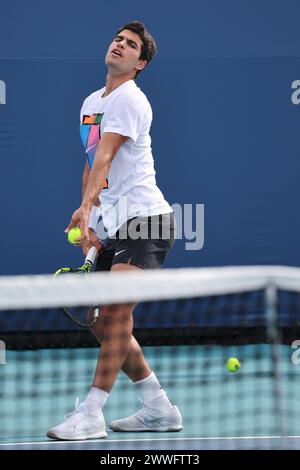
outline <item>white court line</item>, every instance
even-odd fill
[[[0,446],[11,446],[34,445],[38,445],[61,444],[68,445],[66,444],[89,443],[100,442],[107,443],[137,442],[174,441],[192,441],[197,440],[201,441],[228,440],[247,440],[261,439],[259,440],[268,439],[283,439],[300,438],[300,435],[292,436],[251,436],[229,437],[202,437],[182,438],[142,439],[101,439],[79,440],[62,440],[36,441],[28,442],[6,443],[1,443]]]

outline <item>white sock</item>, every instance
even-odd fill
[[[106,402],[109,395],[107,392],[101,389],[92,386],[84,402],[87,408],[87,410],[91,412],[96,411],[102,410]]]
[[[150,406],[154,409],[161,411],[168,411],[172,405],[169,400],[165,392],[162,388],[156,376],[153,371],[149,376],[141,380],[134,383],[137,389],[139,395],[141,399],[145,404]]]

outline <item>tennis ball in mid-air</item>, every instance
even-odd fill
[[[68,233],[68,241],[72,244],[77,244],[78,242],[78,240],[81,236],[81,231],[79,227],[74,227],[76,228],[72,228]]]
[[[237,358],[236,358],[233,357],[228,359],[226,364],[228,371],[232,372],[236,372],[240,369],[241,365],[241,364]]]

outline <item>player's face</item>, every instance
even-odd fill
[[[135,73],[136,70],[142,70],[147,62],[139,59],[142,48],[142,41],[136,33],[125,29],[118,34],[110,45],[105,58],[105,63],[107,66],[111,75],[118,75],[130,73],[131,71]]]

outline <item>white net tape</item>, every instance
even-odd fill
[[[85,277],[74,275],[55,277],[47,275],[35,276],[9,276],[0,278],[0,309],[7,310],[20,308],[53,307],[64,305],[75,306],[93,304],[106,304],[124,302],[174,299],[247,292],[263,289],[270,285],[279,289],[300,292],[300,268],[277,266],[244,266],[241,267],[195,268],[172,269],[119,273],[92,273]]]

